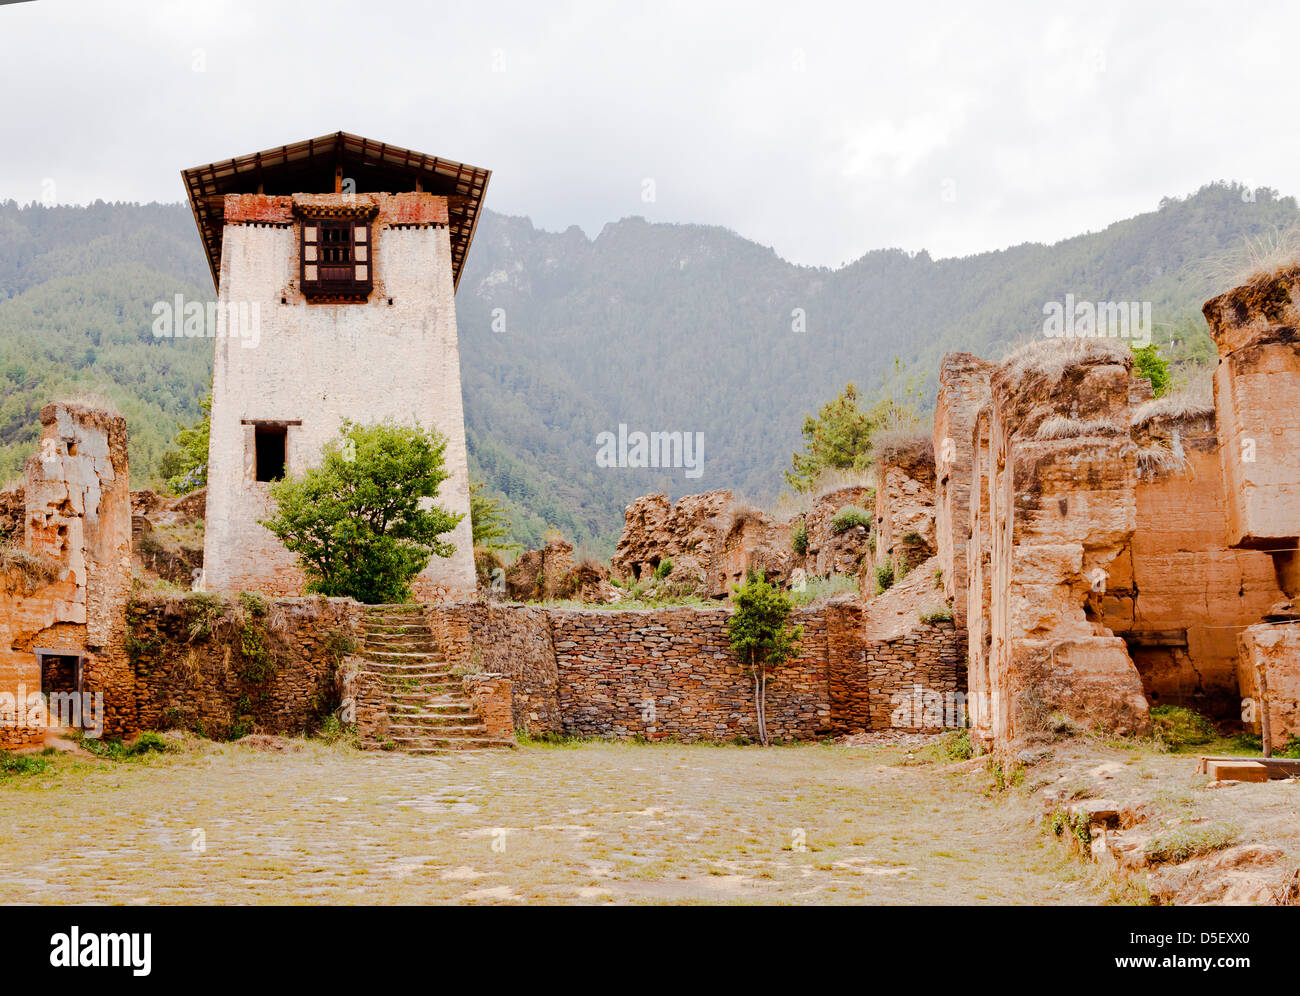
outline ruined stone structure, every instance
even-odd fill
[[[1292,734],[1300,736],[1300,615],[1293,604],[1300,592],[1300,410],[1295,401],[1300,384],[1300,267],[1292,266],[1268,273],[1206,303],[1204,313],[1219,351],[1219,361],[1213,381],[1222,470],[1225,482],[1227,543],[1234,548],[1263,551],[1272,561],[1278,585],[1286,598],[1260,621],[1242,630],[1238,636],[1240,693],[1256,708],[1245,718],[1254,730],[1268,733],[1274,746],[1282,746]]]
[[[991,364],[967,353],[950,353],[945,356],[940,366],[933,441],[936,462],[935,509],[935,538],[946,596],[951,602],[956,626],[965,627],[968,571],[966,548],[969,532],[975,419],[989,401]]]
[[[218,739],[241,733],[291,734],[318,728],[323,718],[339,705],[335,676],[344,657],[361,638],[362,607],[352,600],[315,597],[282,599],[252,610],[238,602],[196,592],[187,596],[159,593],[139,594],[128,606],[129,637],[126,656],[134,678],[136,711],[139,729],[185,729]]]
[[[784,584],[795,564],[788,523],[778,523],[758,510],[737,504],[731,491],[721,490],[679,498],[675,506],[664,493],[640,497],[626,510],[624,530],[611,563],[612,573],[622,581],[648,580],[663,560],[672,560],[672,577],[704,598],[727,598],[733,587],[743,582],[749,570],[761,570],[771,582]]]
[[[274,596],[300,594],[304,579],[293,558],[259,522],[271,515],[270,482],[310,467],[346,421],[372,423],[388,420],[439,432],[446,439],[445,462],[449,475],[436,499],[444,508],[465,516],[449,538],[457,550],[450,559],[435,557],[413,586],[421,599],[472,595],[475,585],[454,291],[469,249],[489,172],[340,133],[185,171],[184,176],[218,290],[216,343],[204,560],[205,583],[211,590],[253,590]]]
[[[545,601],[568,599],[597,604],[617,600],[617,590],[609,581],[610,571],[592,558],[585,558],[575,563],[573,545],[559,537],[552,537],[542,548],[521,553],[505,572],[505,595],[513,601]]]
[[[1212,400],[1193,391],[1153,400],[1148,380],[1133,376],[1127,346],[1106,341],[1051,340],[1020,351],[994,367],[958,354],[945,359],[936,422],[939,551],[956,618],[967,621],[971,722],[985,741],[1005,744],[1061,719],[1118,732],[1143,732],[1150,705],[1175,704],[1261,732],[1265,712],[1275,748],[1300,731],[1300,641],[1296,637],[1296,548],[1300,543],[1299,417],[1287,400],[1300,382],[1291,299],[1298,272],[1288,269],[1209,301],[1204,310],[1220,352]]]
[[[126,424],[122,417],[74,404],[52,403],[41,410],[42,435],[39,453],[27,460],[22,498],[12,494],[3,504],[13,511],[21,500],[23,529],[12,528],[0,564],[0,746],[22,746],[40,742],[52,718],[118,735],[135,727],[134,676],[125,660],[125,605],[131,579],[131,524]],[[102,696],[102,711],[96,707],[96,696]]]
[[[861,508],[870,515],[875,507],[874,489],[864,486],[851,486],[838,489],[816,497],[804,519],[808,545],[802,566],[808,575],[824,576],[832,574],[856,575],[860,572],[865,562],[870,562],[871,529],[863,526],[855,526],[839,532],[835,531],[834,518],[841,510],[852,507]]]
[[[932,441],[925,436],[891,443],[881,449],[877,459],[879,483],[876,493],[876,541],[874,562],[877,567],[890,566],[895,577],[899,577],[934,554],[936,545],[935,526],[935,492],[936,470]]]

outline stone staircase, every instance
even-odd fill
[[[421,606],[407,604],[367,605],[363,622],[362,672],[377,679],[383,691],[390,722],[388,737],[399,750],[413,754],[441,754],[455,751],[514,747],[514,741],[491,738],[471,699],[465,692],[460,678],[454,676],[425,620]]]

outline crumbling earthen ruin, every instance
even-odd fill
[[[772,583],[785,583],[796,563],[787,525],[778,523],[762,512],[736,502],[731,491],[723,490],[682,497],[674,505],[664,493],[640,497],[626,511],[624,531],[610,565],[614,576],[626,583],[649,580],[665,561],[670,561],[673,580],[701,598],[727,598],[734,586],[744,581],[749,570],[761,570]]]
[[[0,746],[23,746],[41,742],[50,725],[88,727],[114,734],[131,727],[134,721],[134,675],[124,662],[125,606],[131,579],[131,526],[126,422],[119,416],[76,404],[52,403],[41,409],[42,434],[39,453],[27,460],[23,493],[10,492],[3,503],[11,520],[21,504],[21,531],[12,522],[0,565]]]
[[[1294,269],[1208,301],[1205,312],[1220,352],[1212,400],[1193,391],[1153,400],[1148,380],[1134,376],[1127,346],[1103,340],[1052,340],[1022,350],[994,366],[957,353],[944,359],[936,420],[939,558],[956,619],[967,622],[971,724],[986,743],[1008,743],[1063,721],[1123,733],[1146,732],[1151,705],[1176,704],[1262,732],[1266,720],[1273,747],[1296,733],[1300,641],[1294,636],[1295,552],[1300,536],[1300,465],[1291,444],[1300,441],[1300,422],[1286,398],[1300,375],[1295,349]]]

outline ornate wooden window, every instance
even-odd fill
[[[364,301],[373,288],[373,262],[370,224],[366,220],[351,218],[305,218],[302,224],[301,289],[308,299],[325,299],[333,301]]]

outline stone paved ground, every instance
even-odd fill
[[[1010,793],[994,799],[984,794],[987,778],[938,766],[903,765],[908,744],[758,748],[670,745],[527,746],[516,750],[437,759],[370,753],[300,741],[280,753],[192,741],[185,752],[120,762],[60,756],[49,773],[0,778],[0,903],[240,903],[1086,903],[1100,901],[1102,885],[1038,832],[1028,802]],[[202,829],[204,850],[194,850],[194,831]]]

